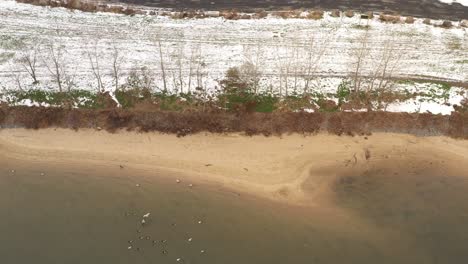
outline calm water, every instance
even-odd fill
[[[370,174],[339,179],[334,187],[337,210],[289,207],[224,190],[215,186],[188,186],[189,182],[176,183],[173,179],[145,178],[141,172],[127,168],[102,168],[91,165],[76,167],[64,167],[60,164],[20,163],[15,161],[1,160],[0,168],[0,264],[99,263],[103,264],[132,263],[302,263],[468,263],[468,184],[465,178],[430,177],[425,179],[406,177],[374,177]],[[147,219],[142,216],[151,213]],[[144,218],[146,225],[140,224]]]

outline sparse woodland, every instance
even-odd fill
[[[207,64],[214,60],[207,51],[209,40],[203,36],[187,36],[184,31],[176,31],[169,37],[161,27],[139,26],[139,31],[133,36],[136,43],[145,43],[145,48],[152,48],[145,54],[150,54],[140,66],[133,57],[119,46],[119,39],[110,40],[99,35],[88,37],[86,43],[81,43],[81,52],[78,56],[66,39],[73,37],[57,22],[49,41],[33,36],[16,47],[14,53],[8,53],[8,75],[10,87],[4,96],[11,105],[26,99],[53,106],[97,108],[108,107],[140,107],[179,111],[192,110],[221,109],[231,111],[267,112],[280,111],[322,111],[385,110],[390,103],[420,96],[444,100],[453,84],[446,81],[426,79],[438,87],[432,94],[402,92],[395,89],[395,85],[413,81],[401,77],[407,67],[408,52],[411,36],[388,34],[381,36],[372,35],[371,25],[364,19],[359,28],[359,34],[355,34],[346,41],[353,43],[353,48],[343,49],[343,62],[334,62],[345,72],[324,72],[322,66],[329,63],[329,54],[338,48],[330,44],[337,42],[337,27],[327,26],[312,35],[290,34],[287,38],[273,32],[275,40],[273,48],[267,47],[259,40],[243,43],[237,65],[228,67],[218,78],[213,78],[213,68]],[[330,77],[339,79],[334,88],[324,93],[322,79]],[[449,50],[463,50],[467,44],[455,39],[446,44]],[[319,19],[323,17],[323,12],[311,12],[309,19]],[[462,62],[454,71],[463,72],[467,67]],[[232,58],[220,56],[217,60],[227,62]],[[83,79],[88,80],[88,85],[83,87]],[[380,19],[392,19],[388,16]],[[354,13],[345,16],[353,17]]]

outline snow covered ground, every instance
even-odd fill
[[[449,4],[458,3],[465,6],[468,6],[468,0],[438,0],[441,2]]]
[[[1,0],[0,5],[0,89],[36,88],[45,89],[57,89],[57,84],[49,70],[53,68],[52,52],[58,55],[61,67],[70,84],[81,89],[97,89],[98,81],[92,70],[98,66],[103,88],[111,91],[115,88],[112,74],[113,59],[117,57],[121,69],[120,84],[124,83],[129,73],[133,71],[148,76],[148,80],[155,89],[164,89],[163,66],[167,89],[187,92],[200,85],[210,91],[215,90],[229,68],[244,65],[248,62],[260,71],[260,89],[279,91],[302,91],[308,78],[310,89],[322,93],[335,92],[342,79],[353,75],[361,53],[361,75],[371,75],[381,68],[385,57],[389,59],[392,70],[391,76],[402,79],[415,78],[468,82],[468,28],[459,27],[456,21],[453,28],[447,29],[423,24],[419,18],[414,24],[389,24],[379,22],[378,17],[371,20],[362,19],[358,16],[351,18],[335,18],[326,13],[325,18],[320,20],[268,18],[256,20],[225,20],[221,18],[193,19],[175,19],[143,15],[129,16],[107,13],[86,13],[58,8],[41,7],[17,3],[12,0]],[[19,59],[30,53],[38,47],[37,66],[39,85],[32,85],[32,81]],[[409,110],[404,106],[394,105],[387,110],[395,111],[426,111],[425,107],[416,105]],[[453,103],[459,102],[461,88],[453,88],[449,96]],[[431,112],[449,113],[452,108],[439,110],[431,108]],[[430,87],[430,83],[418,88],[420,92]],[[407,89],[400,85],[394,89]]]

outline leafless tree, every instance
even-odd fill
[[[100,59],[101,61],[99,54],[100,54],[98,50],[99,40],[94,40],[90,47],[88,47],[87,54],[90,64],[93,75],[95,77],[98,87],[97,87],[99,92],[100,92],[104,91],[104,87],[102,79],[102,73],[100,63]]]
[[[200,90],[204,89],[205,85],[204,84],[204,80],[205,74],[206,76],[205,69],[206,65],[204,59],[203,60],[203,55],[201,47],[198,48],[198,53],[196,57],[196,77],[197,85],[196,89],[199,90]]]
[[[162,91],[166,92],[168,91],[167,86],[167,82],[164,58],[163,53],[163,49],[161,35],[161,29],[159,29],[156,33],[153,39],[154,43],[157,45],[159,57],[160,66],[162,77],[164,90]]]
[[[175,87],[179,87],[179,89],[178,89],[182,94],[184,91],[183,71],[184,67],[183,61],[185,56],[185,45],[183,41],[179,41],[177,44],[175,51],[174,58],[175,58],[176,72],[177,76],[174,81]],[[183,33],[181,37],[180,35],[180,39],[181,39],[185,38],[184,37]]]
[[[359,47],[354,54],[355,67],[353,72],[354,90],[355,94],[364,93],[368,110],[372,110],[372,104],[370,94],[374,92],[378,93],[379,108],[380,106],[381,96],[390,90],[394,84],[394,74],[398,67],[401,67],[400,62],[404,54],[403,50],[397,46],[397,38],[401,38],[401,36],[393,37],[386,37],[378,41],[383,44],[375,47],[370,47],[369,42],[369,34],[367,30],[359,39]]]
[[[66,73],[65,69],[66,69],[64,57],[65,50],[63,46],[59,43],[55,42],[49,42],[45,47],[45,53],[41,55],[43,55],[44,64],[46,68],[52,76],[58,87],[60,93],[64,91],[63,87],[65,83],[66,79]]]
[[[310,83],[314,78],[316,72],[320,65],[321,60],[328,49],[331,38],[334,34],[334,29],[324,33],[324,35],[321,40],[317,40],[315,37],[311,37],[304,46],[305,46],[306,61],[305,66],[305,76],[304,95],[309,92]]]
[[[119,80],[121,76],[121,66],[124,60],[124,56],[123,56],[118,48],[114,45],[113,47],[112,56],[111,75],[113,79],[115,90],[119,90]]]
[[[260,70],[260,61],[262,57],[263,50],[260,41],[253,46],[244,46],[243,63],[240,67],[240,73],[242,81],[246,83],[251,92],[258,94],[259,84],[262,74]]]
[[[16,64],[10,63],[9,68],[10,66],[10,75],[11,79],[15,82],[19,90],[21,91],[23,90],[22,81],[23,77],[22,70],[18,68]]]
[[[192,43],[190,52],[189,67],[188,79],[187,92],[189,93],[191,92],[191,88],[194,63],[196,59],[196,54],[198,54],[198,50],[201,50],[201,44],[199,43],[198,42],[196,46]]]
[[[359,46],[352,55],[354,59],[353,80],[354,89],[353,90],[354,93],[359,94],[361,86],[363,79],[363,69],[365,61],[369,55],[370,52],[369,47],[369,31],[367,28],[362,35],[358,39]]]
[[[33,84],[37,84],[39,83],[37,75],[37,73],[38,57],[40,48],[40,44],[39,42],[35,42],[31,47],[29,47],[27,51],[22,51],[20,59],[19,57],[19,62],[23,68],[29,75],[32,79],[33,80]]]

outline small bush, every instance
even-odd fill
[[[338,101],[338,106],[341,106],[349,97],[351,93],[350,85],[352,84],[348,81],[342,81],[338,87],[337,90],[336,94],[338,98],[339,102]]]
[[[315,11],[310,11],[307,16],[307,18],[317,20],[322,19],[324,15],[324,12],[321,10],[313,10]]]
[[[441,27],[446,28],[451,28],[453,26],[452,22],[446,20],[444,21],[443,22],[441,26]]]
[[[339,10],[332,10],[330,14],[331,17],[341,17],[341,11]]]
[[[260,18],[264,18],[268,16],[268,13],[266,11],[262,11],[257,13],[256,12],[256,17],[262,19]]]
[[[400,16],[387,15],[382,14],[382,16],[381,14],[379,18],[382,22],[395,23],[400,23],[401,21],[401,20]]]
[[[354,17],[355,14],[354,11],[350,10],[348,10],[343,14],[347,17],[350,18]]]
[[[416,20],[412,17],[408,17],[405,19],[405,23],[409,24],[413,24],[415,21]]]

